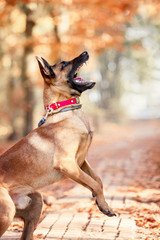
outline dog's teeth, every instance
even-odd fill
[[[84,63],[78,67],[75,72],[76,75],[80,69],[84,64]],[[86,65],[86,62],[85,63]]]

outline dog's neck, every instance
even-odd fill
[[[70,93],[67,93],[69,92],[64,90],[66,90],[64,86],[63,91],[61,86],[60,90],[58,87],[54,86],[49,86],[45,84],[43,94],[44,107],[45,109],[47,105],[58,102],[64,101],[70,99],[74,97],[79,97],[81,94],[77,91],[73,89],[72,88]]]

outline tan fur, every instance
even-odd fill
[[[86,159],[86,155],[92,139],[93,131],[87,119],[81,109],[76,109],[78,110],[69,111],[49,116],[46,122],[40,127],[34,130],[2,155],[0,157],[0,237],[5,232],[13,219],[16,206],[17,212],[16,216],[23,218],[25,222],[25,225],[21,240],[22,239],[32,240],[33,231],[38,221],[41,210],[41,197],[35,191],[40,188],[66,178],[70,178],[80,184],[91,190],[94,195],[99,206],[100,210],[113,213],[105,201],[103,193],[103,186],[99,177],[94,173]],[[44,108],[48,104],[59,101],[62,101],[74,97],[70,94],[77,96],[80,94],[66,83],[66,77],[72,66],[68,66],[64,71],[60,71],[60,63],[55,66],[54,71],[56,75],[55,80],[51,79],[49,84],[49,80],[44,79]],[[27,221],[32,223],[30,225]]]

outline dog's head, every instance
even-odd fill
[[[89,54],[87,52],[83,52],[82,54],[70,61],[63,61],[58,63],[54,65],[49,65],[47,61],[43,58],[41,58],[37,57],[41,73],[46,83],[53,86],[60,87],[65,86],[66,90],[67,89],[73,90],[69,92],[74,93],[73,89],[74,90],[80,94],[85,90],[93,88],[95,84],[95,82],[91,81],[86,81],[80,77],[77,77],[78,71],[89,58]]]

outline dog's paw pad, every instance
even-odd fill
[[[96,201],[97,205],[100,211],[104,214],[110,217],[117,216],[116,212],[115,214],[111,209],[106,210],[101,207],[98,203],[96,199]]]

